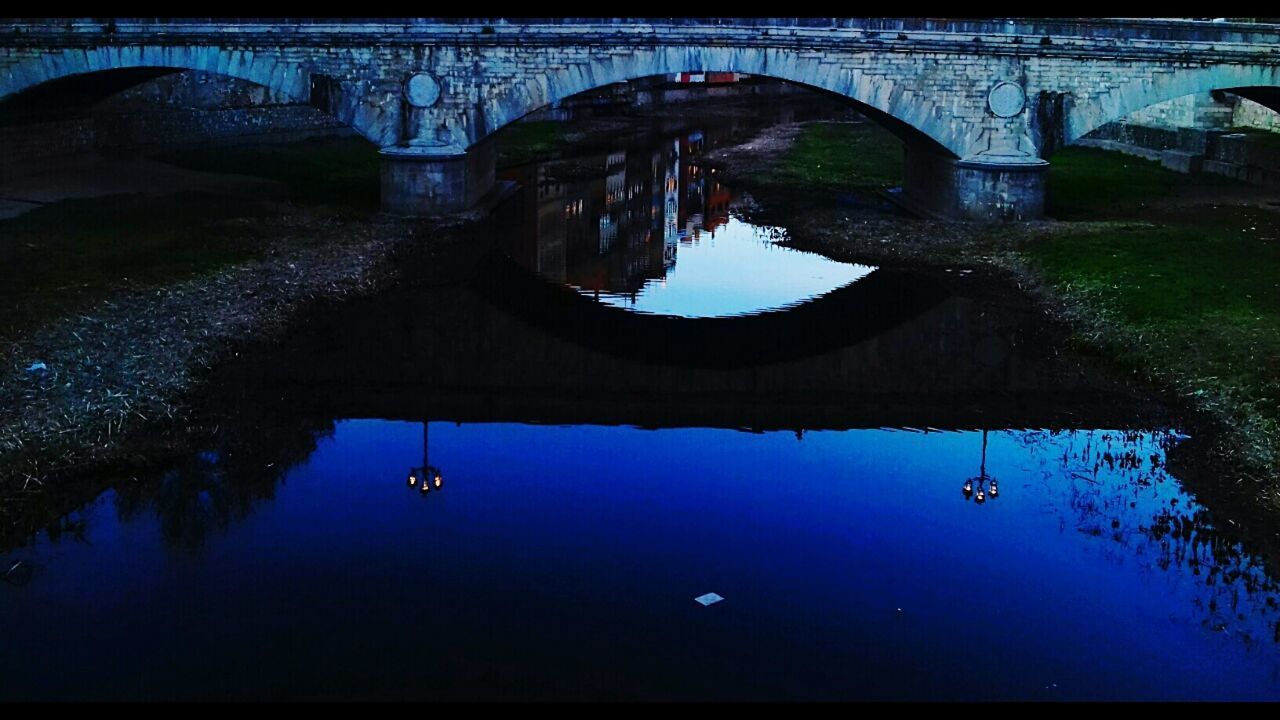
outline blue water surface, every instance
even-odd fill
[[[1007,431],[983,433],[888,430],[749,433],[722,429],[431,423],[425,436],[422,423],[352,420],[338,423],[307,460],[283,473],[273,495],[191,544],[165,539],[177,511],[198,523],[202,506],[162,510],[159,502],[122,520],[117,495],[110,491],[81,511],[80,537],[44,535],[1,558],[35,566],[28,584],[0,587],[0,616],[6,620],[0,691],[3,698],[236,697],[910,699],[1280,699],[1273,588],[1248,556],[1221,545],[1200,521],[1185,536],[1176,529],[1201,511],[1162,468],[1167,432]],[[407,484],[408,469],[421,465],[425,449],[443,484],[427,493]],[[709,591],[726,599],[708,608],[693,601]],[[976,477],[986,502],[963,488]]]

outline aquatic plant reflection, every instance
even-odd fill
[[[117,487],[115,495],[116,511],[121,520],[127,521],[147,510],[153,511],[160,521],[161,535],[168,546],[193,551],[201,549],[212,535],[225,531],[231,524],[249,517],[257,503],[275,498],[277,484],[289,469],[304,462],[313,453],[320,438],[332,433],[333,421],[259,418],[239,426],[235,424],[222,426],[206,450]]]
[[[1211,511],[1197,502],[1168,472],[1165,463],[1166,452],[1184,438],[1173,431],[1042,431],[1010,433],[1029,453],[1026,460],[1035,465],[1031,476],[1038,478],[1037,495],[1042,506],[1059,515],[1061,531],[1071,530],[1107,542],[1099,547],[1103,555],[1120,564],[1136,564],[1155,579],[1164,578],[1173,588],[1191,582],[1193,620],[1208,631],[1231,635],[1253,649],[1265,638],[1280,644],[1280,585],[1269,573],[1264,557],[1248,552],[1233,535],[1217,525]]]

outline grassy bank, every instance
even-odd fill
[[[67,200],[0,223],[0,337],[12,337],[20,331],[95,302],[122,288],[178,282],[254,258],[260,249],[247,234],[226,221],[261,213],[262,209],[226,198],[195,194],[161,199],[135,196]]]
[[[92,304],[120,290],[182,282],[261,257],[267,245],[248,220],[279,214],[266,197],[246,197],[241,190],[212,190],[164,196],[122,195],[62,200],[0,223],[0,339],[13,337],[30,328]],[[289,144],[191,148],[169,151],[160,160],[187,169],[261,177],[281,182],[290,200],[301,205],[324,205],[360,215],[378,208],[379,181],[376,149],[361,138],[325,138]]]
[[[854,123],[818,123],[804,127],[786,154],[766,173],[763,180],[767,183],[800,190],[819,190],[841,192],[859,188],[876,189],[902,184],[903,154],[897,138],[873,122]]]
[[[365,215],[377,208],[377,156],[368,142],[339,139],[284,145],[174,151],[168,159],[187,167],[282,179],[291,204],[279,203],[280,188],[269,184],[207,183],[209,190],[165,195],[117,195],[55,202],[0,223],[0,497],[0,525],[42,494],[46,481],[78,478],[76,471],[102,463],[134,466],[153,454],[184,443],[193,394],[210,368],[247,338],[277,332],[292,313],[316,300],[369,292],[393,275],[392,254],[413,242],[420,225]]]
[[[569,145],[566,135],[566,123],[551,121],[526,121],[511,124],[497,133],[497,166],[504,167],[518,165],[537,160],[555,156],[563,152]]]
[[[1081,322],[1083,346],[1094,349],[1124,368],[1157,381],[1214,414],[1230,430],[1227,450],[1258,474],[1275,477],[1280,454],[1280,214],[1256,207],[1200,204],[1186,190],[1198,185],[1221,185],[1226,180],[1176,174],[1152,162],[1095,150],[1065,149],[1051,159],[1049,207],[1062,219],[1123,221],[1063,229],[1019,246],[1017,251]]]
[[[1086,148],[1065,148],[1053,156],[1049,174],[1049,189],[1046,201],[1046,212],[1055,219],[1066,221],[1132,218],[1148,212],[1147,203],[1170,196],[1182,176],[1153,162],[1115,152]],[[1225,182],[1220,177],[1210,176],[1217,179],[1209,182]]]
[[[1268,481],[1258,490],[1280,507],[1280,291],[1280,213],[1258,200],[1257,190],[1214,175],[1181,175],[1150,161],[1096,149],[1065,148],[1051,158],[1047,209],[1056,222],[991,227],[887,219],[866,224],[840,225],[839,216],[795,219],[794,226],[820,251],[875,261],[997,266],[1023,274],[1023,283],[1041,287],[1077,330],[1073,345],[1124,372],[1154,383],[1210,414],[1225,430],[1218,452],[1244,474]],[[893,184],[901,177],[901,144],[882,130],[870,133],[864,125],[817,125],[803,127],[791,145],[751,174],[771,187],[834,190]],[[749,168],[758,158],[740,162]]]

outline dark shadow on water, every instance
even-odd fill
[[[945,289],[924,278],[890,270],[878,270],[865,278],[785,309],[739,317],[711,318],[687,318],[641,314],[600,303],[571,288],[546,282],[505,258],[495,258],[479,273],[476,291],[506,311],[553,334],[586,347],[628,359],[668,365],[717,368],[754,366],[810,357],[880,335],[941,303],[947,296]]]

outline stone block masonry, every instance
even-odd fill
[[[1160,162],[1164,167],[1183,173],[1210,172],[1253,184],[1280,187],[1280,114],[1262,105],[1230,93],[1201,93],[1158,104],[1119,121],[1106,124],[1078,142],[1084,145],[1118,151]],[[1202,110],[1207,107],[1215,108],[1213,114]]]
[[[1189,94],[1228,88],[1246,97],[1254,89],[1280,88],[1280,35],[1275,27],[1178,21],[845,19],[667,19],[663,20],[424,20],[271,22],[175,20],[19,21],[0,29],[0,97],[65,76],[130,67],[172,67],[226,75],[255,83],[282,97],[319,107],[384,149],[435,147],[434,153],[419,153],[421,163],[453,163],[498,129],[534,111],[582,91],[642,77],[682,72],[729,71],[782,79],[839,94],[906,136],[909,144],[957,164],[929,163],[943,178],[910,172],[907,193],[964,217],[1035,217],[1043,206],[1042,184],[1030,180],[1043,165],[1042,148],[1073,140],[1144,107]],[[466,203],[492,170],[478,170],[478,177],[439,186],[417,183],[429,196],[411,204],[424,214]],[[445,180],[451,171],[404,173],[402,166],[391,175]],[[944,200],[926,197],[944,183],[955,183]],[[388,162],[408,163],[402,152],[384,154]],[[1050,103],[1061,112],[1035,112]],[[469,173],[484,162],[466,163]]]

